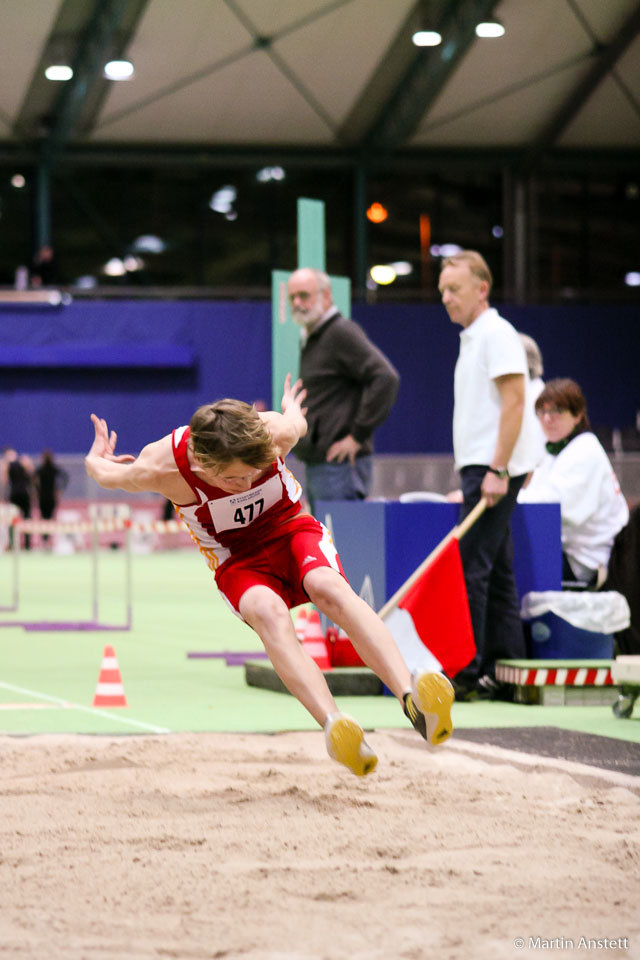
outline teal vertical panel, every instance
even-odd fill
[[[284,381],[287,373],[291,373],[294,380],[299,376],[300,331],[291,318],[287,295],[287,282],[291,271],[272,270],[272,408],[279,411]],[[322,201],[299,198],[297,207],[298,223],[298,267],[309,267],[324,271],[326,267],[325,246],[325,207]],[[331,277],[333,299],[340,311],[346,318],[351,315],[351,280],[346,277]]]
[[[325,204],[321,201],[304,198],[299,198],[297,205],[298,245],[298,267],[311,267],[322,271],[326,270],[325,215]]]
[[[292,320],[289,308],[287,293],[287,281],[292,271],[272,271],[272,408],[279,411],[285,377],[287,373],[291,373],[294,380],[299,376],[300,330]]]
[[[331,284],[334,302],[344,317],[350,318],[351,313],[351,282],[349,277],[339,277],[331,276]]]

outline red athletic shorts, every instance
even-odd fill
[[[240,601],[245,591],[254,585],[265,585],[281,597],[289,608],[308,602],[309,598],[303,587],[303,579],[308,572],[319,567],[330,567],[347,579],[329,531],[322,523],[310,515],[302,513],[282,524],[277,535],[249,553],[230,557],[216,572],[216,583],[224,598],[238,616]]]

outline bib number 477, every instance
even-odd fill
[[[246,523],[251,523],[255,517],[259,516],[263,512],[264,504],[264,499],[260,498],[253,502],[247,504],[243,507],[239,507],[235,510],[234,517],[234,522],[243,525]]]

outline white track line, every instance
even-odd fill
[[[63,708],[71,708],[120,722],[127,725],[135,726],[155,733],[164,734],[172,732],[167,728],[160,727],[127,717],[114,712],[107,712],[93,707],[89,707],[45,694],[0,681],[0,687],[9,690],[20,693],[38,700],[44,700]]]
[[[446,748],[469,755],[474,755],[492,761],[503,761],[507,763],[514,763],[530,767],[547,767],[565,773],[607,781],[618,786],[631,788],[636,790],[640,789],[640,777],[638,776],[582,763],[514,750],[477,742],[451,738],[447,741]]]

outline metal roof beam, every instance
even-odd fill
[[[357,150],[282,147],[279,143],[249,149],[227,144],[213,148],[210,144],[124,143],[95,143],[69,144],[60,160],[58,167],[63,171],[79,168],[96,169],[118,166],[123,169],[144,168],[154,170],[176,166],[183,170],[227,168],[232,167],[242,169],[275,164],[301,169],[355,169],[363,159]],[[525,155],[520,147],[469,148],[465,147],[438,148],[430,147],[398,151],[382,158],[379,165],[381,169],[398,172],[441,171],[443,167],[454,166],[458,170],[500,170],[506,166],[515,170]],[[576,175],[590,173],[597,176],[635,170],[640,166],[640,151],[636,148],[553,148],[544,156],[544,170]],[[37,165],[40,158],[35,145],[0,142],[0,168],[7,169],[16,165]]]
[[[575,117],[608,72],[612,70],[618,60],[640,32],[640,2],[638,2],[633,11],[609,44],[597,46],[594,50],[595,61],[590,69],[552,117],[525,155],[522,165],[522,173],[529,173],[537,166],[542,157],[557,141],[560,136]]]
[[[414,48],[415,52],[401,80],[384,107],[361,141],[362,151],[368,153],[389,152],[404,144],[415,131],[421,119],[425,115],[476,38],[475,29],[477,23],[489,16],[497,4],[495,0],[449,0],[441,9],[440,17],[428,28],[438,30],[442,37],[442,42],[438,47]]]
[[[121,32],[125,19],[130,23],[127,40],[131,34],[132,7],[135,8],[135,23],[149,0],[137,0],[132,5],[131,0],[95,0],[94,9],[85,29],[79,39],[72,65],[74,77],[64,85],[54,107],[47,135],[42,143],[42,159],[49,167],[53,167],[65,145],[75,136],[88,100],[96,98],[96,86],[102,85],[106,89],[102,74],[105,61],[113,58],[115,49],[121,50],[124,44]]]

